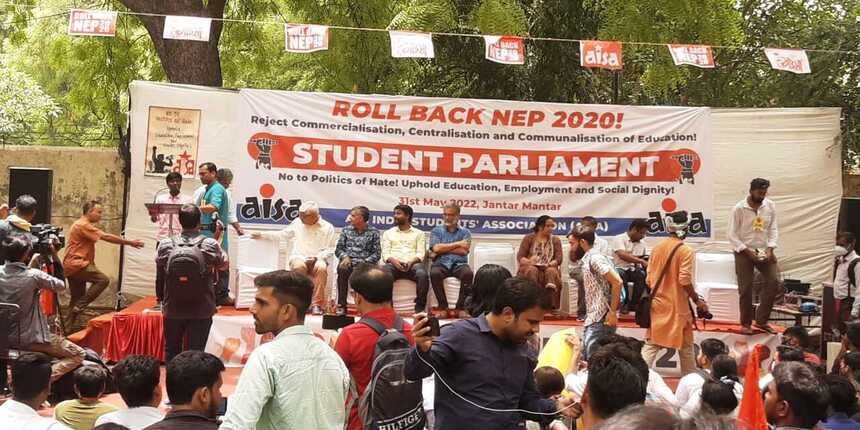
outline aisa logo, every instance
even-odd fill
[[[709,234],[705,219],[702,212],[688,212],[689,224],[688,235],[692,236],[705,235]],[[668,233],[666,220],[668,217],[665,213],[656,211],[654,212],[649,212],[647,221],[649,234]]]
[[[300,199],[295,199],[285,200],[280,198],[273,200],[275,189],[273,185],[269,184],[263,184],[260,188],[259,192],[262,199],[256,196],[245,198],[245,204],[241,206],[240,213],[242,218],[248,220],[270,220],[275,222],[279,222],[283,220],[291,221],[298,217],[298,210],[302,202]]]

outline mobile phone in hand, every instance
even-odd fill
[[[220,404],[219,403],[218,409],[216,413],[216,416],[222,416],[226,415],[227,407],[227,403],[228,397],[223,397]]]
[[[440,335],[440,324],[438,319],[434,316],[427,316],[429,328],[430,326],[430,330],[427,335],[435,337]]]

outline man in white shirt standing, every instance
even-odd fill
[[[761,178],[756,178],[751,181],[748,196],[736,204],[730,212],[728,230],[728,238],[734,250],[735,269],[738,280],[741,330],[741,334],[749,335],[753,333],[751,326],[755,315],[755,327],[771,334],[776,333],[768,324],[774,300],[779,288],[779,270],[774,252],[778,239],[778,228],[775,205],[771,200],[766,197],[770,184],[768,180]],[[753,316],[753,291],[754,269],[758,269],[765,279],[765,284],[760,294],[760,302]]]
[[[250,236],[255,239],[282,240],[293,241],[292,251],[288,259],[290,270],[307,275],[312,278],[314,285],[311,313],[315,315],[321,315],[327,302],[327,272],[328,264],[326,260],[334,255],[337,237],[333,226],[328,222],[320,217],[319,208],[315,201],[306,201],[299,207],[299,218],[291,222],[287,228],[277,232],[255,232]]]
[[[0,407],[0,427],[5,429],[28,430],[72,430],[53,419],[40,416],[37,412],[47,399],[50,389],[51,367],[51,358],[45,354],[34,352],[25,352],[20,355],[18,359],[13,362],[12,369],[12,383],[13,397],[5,401]]]
[[[162,420],[165,414],[161,412],[158,408],[162,400],[162,391],[160,383],[160,374],[159,361],[153,357],[144,355],[131,355],[122,359],[112,370],[115,385],[128,409],[120,410],[102,415],[95,422],[96,426],[108,423],[112,423],[125,426],[132,430],[141,430]]]
[[[257,291],[251,312],[257,334],[273,333],[274,339],[256,348],[250,355],[228,404],[228,408],[220,430],[265,430],[288,429],[344,430],[347,417],[347,399],[350,389],[351,374],[339,355],[304,324],[305,313],[310,303],[314,286],[306,276],[295,271],[278,270],[260,275],[254,279]]]
[[[835,325],[841,334],[846,332],[846,323],[860,315],[860,301],[856,300],[857,290],[857,283],[860,278],[860,258],[855,250],[856,238],[852,232],[843,231],[838,233],[836,237],[835,256],[835,268],[833,284],[834,296],[836,303],[838,317]]]
[[[177,204],[181,205],[191,203],[193,199],[189,196],[181,193],[182,175],[177,172],[171,172],[165,177],[168,193],[159,192],[155,198],[155,203],[160,204]],[[181,234],[182,228],[179,222],[177,213],[173,214],[160,214],[156,216],[151,216],[151,221],[157,223],[156,242],[156,254],[158,249],[157,244],[164,239],[177,236]],[[156,287],[157,307],[160,307],[164,297],[164,278],[163,274],[157,271],[156,278]]]
[[[612,250],[614,263],[623,281],[622,295],[623,313],[635,308],[646,287],[646,281],[648,261],[645,257],[648,251],[645,242],[649,224],[643,219],[633,219],[630,224],[627,231],[613,238]]]

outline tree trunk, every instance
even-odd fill
[[[158,16],[136,15],[148,32],[153,42],[166,75],[170,82],[220,87],[223,83],[220,64],[219,43],[223,22],[219,20],[212,20],[209,42],[163,39],[164,17]],[[206,6],[202,0],[118,0],[132,12],[143,13],[205,17],[220,19],[223,15],[227,0],[210,0]]]

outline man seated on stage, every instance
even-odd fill
[[[13,396],[0,405],[0,421],[3,429],[21,429],[70,430],[70,429],[51,418],[39,416],[38,412],[49,397],[52,371],[51,360],[47,355],[36,352],[24,352],[12,364],[12,380]]]
[[[274,339],[254,349],[243,369],[235,390],[231,396],[220,430],[265,430],[290,429],[342,430],[347,419],[345,408],[351,385],[349,371],[335,351],[313,333],[309,325],[305,325],[305,315],[315,287],[307,276],[296,271],[277,270],[257,276],[254,281],[257,288],[254,304],[251,308],[256,334],[273,333]]]
[[[11,321],[8,337],[11,345],[26,350],[42,352],[56,359],[52,367],[51,380],[55,381],[65,374],[75,369],[83,362],[85,351],[63,337],[53,333],[49,328],[47,319],[40,306],[39,295],[43,288],[57,293],[65,288],[65,282],[40,270],[27,267],[32,251],[32,245],[29,237],[22,235],[6,238],[2,245],[10,262],[0,268],[0,302],[17,304],[20,308],[20,314],[17,320]],[[20,345],[18,341],[18,332],[20,328]]]
[[[634,219],[630,224],[627,231],[613,238],[612,248],[615,267],[622,278],[623,298],[623,311],[633,310],[646,287],[645,279],[648,262],[646,258],[647,250],[645,240],[648,228],[647,222],[643,219]],[[627,288],[630,283],[634,284],[632,288]]]
[[[163,311],[166,358],[168,362],[183,350],[183,339],[187,336],[188,350],[203,350],[205,346],[216,309],[215,291],[211,288],[214,270],[225,270],[228,266],[228,257],[217,241],[211,238],[203,237],[200,233],[201,212],[194,204],[185,204],[180,210],[179,219],[182,230],[181,237],[164,239],[159,243],[156,261],[157,270],[163,274],[165,281],[165,293]]]
[[[348,220],[350,224],[342,229],[335,251],[335,255],[339,260],[337,271],[338,275],[337,279],[338,293],[337,301],[338,305],[337,311],[341,314],[346,314],[347,306],[347,298],[349,283],[349,278],[356,266],[363,263],[378,264],[381,255],[380,234],[376,229],[368,224],[370,212],[366,206],[357,206],[352,209]]]
[[[363,321],[371,319],[388,331],[396,326],[395,321],[399,320],[402,326],[400,331],[410,343],[414,343],[411,334],[411,325],[397,316],[392,305],[393,279],[389,272],[377,266],[365,264],[357,268],[349,280],[350,285],[355,293],[356,306]],[[359,397],[363,394],[370,381],[376,345],[380,335],[377,330],[362,321],[343,328],[333,348],[343,360],[356,383],[357,393]],[[355,401],[349,415],[348,430],[363,430],[358,411],[360,406]]]
[[[70,292],[69,311],[64,327],[67,332],[71,331],[78,315],[108,287],[110,279],[95,266],[95,243],[101,240],[120,245],[127,245],[137,248],[142,248],[145,244],[139,240],[128,240],[123,237],[103,232],[94,225],[102,219],[103,205],[97,201],[88,201],[83,205],[81,218],[74,222],[69,230],[68,243],[63,261],[63,266],[69,285]],[[86,283],[91,283],[90,289],[86,289]]]
[[[287,228],[277,232],[254,232],[251,237],[257,239],[293,241],[292,253],[288,258],[288,263],[291,271],[295,271],[310,276],[314,283],[314,290],[312,304],[310,310],[313,315],[321,315],[327,303],[327,258],[333,255],[336,242],[336,234],[333,226],[327,221],[321,218],[318,205],[313,201],[306,201],[299,208],[299,218],[291,222]]]
[[[382,259],[384,263],[383,267],[391,273],[394,280],[405,278],[417,283],[415,305],[415,313],[426,311],[427,297],[429,290],[429,278],[422,262],[426,253],[426,241],[424,232],[412,226],[413,209],[407,205],[400,204],[394,207],[393,216],[395,226],[385,231],[382,236]],[[440,293],[434,289],[438,302],[445,298],[444,291]]]
[[[443,216],[444,224],[431,229],[430,244],[433,261],[430,271],[431,284],[438,299],[440,295],[443,300],[439,300],[439,308],[447,311],[448,305],[443,283],[444,278],[454,276],[460,281],[460,289],[455,307],[455,311],[464,311],[464,301],[467,296],[473,280],[473,273],[468,263],[468,257],[471,245],[471,234],[469,230],[459,226],[459,222],[461,210],[460,206],[454,203],[449,203],[443,207]]]
[[[155,199],[155,203],[160,204],[187,204],[192,203],[192,197],[181,193],[182,176],[177,172],[171,172],[166,175],[165,181],[168,189],[168,193],[159,193]],[[172,237],[178,236],[181,232],[182,228],[179,222],[178,214],[163,214],[154,215],[150,218],[152,222],[157,223],[156,242],[156,246],[161,240]],[[155,286],[157,301],[159,308],[163,301],[164,295],[164,280],[160,273],[157,273]]]
[[[146,430],[183,430],[187,429],[202,430],[214,430],[219,428],[219,422],[216,417],[218,409],[222,402],[221,388],[223,383],[222,372],[226,369],[220,359],[213,355],[202,351],[186,351],[181,353],[167,363],[166,370],[166,389],[171,407],[170,412],[160,421],[147,427]]]
[[[130,355],[120,360],[112,370],[115,385],[127,407],[127,408],[103,415],[96,420],[95,425],[110,423],[122,425],[132,430],[140,430],[163,419],[164,415],[158,408],[162,400],[162,387],[160,383],[160,367],[159,362],[156,358],[145,355]]]

